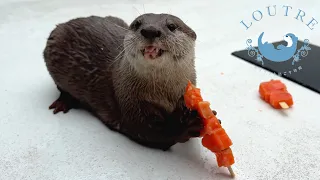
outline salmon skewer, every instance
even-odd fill
[[[273,80],[272,78],[272,80],[260,83],[259,88],[259,92],[262,99],[276,109],[286,109],[290,108],[293,104],[293,101],[292,96],[288,91],[286,86],[279,80]]]
[[[208,149],[216,155],[217,163],[219,167],[227,167],[232,177],[236,176],[235,175],[232,169],[231,165],[235,163],[234,158],[232,151],[230,147],[233,143],[219,122],[219,121],[210,108],[210,103],[206,101],[203,101],[199,88],[196,88],[189,80],[184,97],[185,102],[187,107],[193,110],[197,110],[204,123],[204,128],[200,135],[202,137],[202,145]]]

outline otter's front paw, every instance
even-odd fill
[[[189,114],[183,118],[184,126],[184,128],[181,135],[178,137],[177,142],[183,143],[187,141],[191,138],[200,136],[200,133],[204,127],[203,121],[202,120],[197,111],[186,112]]]
[[[193,110],[188,113],[188,116],[185,117],[186,127],[182,134],[181,135],[178,139],[178,142],[183,143],[187,141],[191,138],[199,137],[204,127],[203,121],[202,120],[197,111]],[[213,110],[214,111],[212,111],[214,115],[217,115],[217,112]],[[219,119],[218,119],[220,123],[221,125],[221,120]]]

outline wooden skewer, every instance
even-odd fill
[[[231,166],[229,166],[227,167],[232,177],[235,177],[235,174]]]
[[[284,109],[288,109],[290,107],[284,102],[280,102],[279,105]]]

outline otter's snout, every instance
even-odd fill
[[[158,37],[160,37],[162,33],[161,32],[161,31],[156,28],[152,26],[147,27],[143,28],[140,32],[142,36],[149,40],[153,40]]]

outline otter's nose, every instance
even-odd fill
[[[153,39],[157,37],[160,37],[161,35],[161,31],[160,31],[153,27],[147,27],[149,28],[145,28],[141,30],[141,35],[148,39]]]

